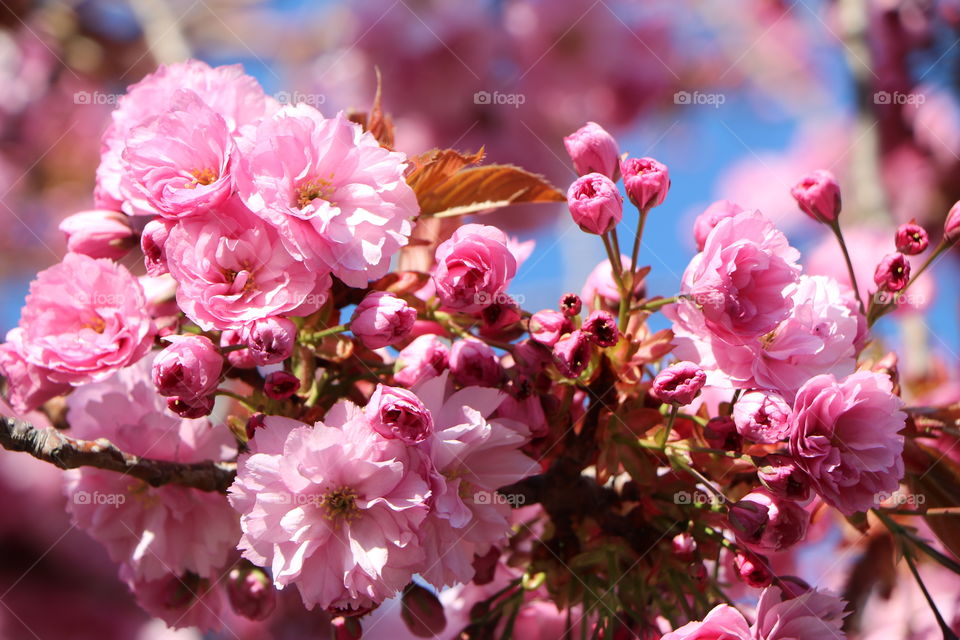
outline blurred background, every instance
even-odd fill
[[[947,209],[960,197],[960,0],[271,0],[124,0],[54,1],[0,0],[0,332],[15,326],[29,282],[36,271],[58,261],[66,246],[56,226],[64,216],[90,207],[100,137],[119,94],[162,63],[196,57],[213,64],[241,63],[280,102],[308,102],[327,114],[370,105],[381,71],[384,107],[395,116],[398,148],[412,155],[437,147],[472,151],[484,146],[489,162],[512,163],[545,175],[564,191],[575,176],[561,140],[590,119],[610,130],[630,155],[655,157],[669,166],[674,185],[667,199],[650,217],[641,256],[653,269],[646,286],[651,294],[673,295],[694,249],[692,221],[712,200],[727,199],[770,216],[803,252],[806,270],[847,279],[831,237],[796,208],[788,189],[807,171],[826,167],[839,175],[844,195],[843,223],[865,293],[878,259],[893,249],[893,228],[914,218],[938,238]],[[5,452],[0,457],[4,509],[0,510],[0,638],[167,638],[136,609],[102,550],[70,527],[61,505],[59,471]],[[916,401],[958,401],[958,256],[956,250],[935,263],[930,281],[913,289],[915,301],[881,323],[890,347],[902,349],[901,367]],[[561,293],[580,290],[586,276],[605,254],[597,239],[578,232],[562,206],[540,206],[489,214],[486,220],[538,245],[510,289],[530,311],[554,306]],[[817,571],[842,588],[844,571],[864,553],[856,551]]]

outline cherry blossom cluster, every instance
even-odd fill
[[[844,241],[840,186],[827,170],[802,177],[791,192],[801,211],[830,229],[843,249],[849,280],[805,273],[800,255],[773,219],[725,200],[712,204],[690,229],[697,251],[670,297],[648,293],[642,238],[648,216],[658,215],[672,187],[668,166],[652,158],[631,157],[599,124],[589,123],[563,140],[578,175],[564,197],[574,223],[607,251],[578,293],[564,293],[553,308],[527,312],[509,289],[533,247],[492,226],[458,218],[504,202],[500,180],[533,202],[562,201],[564,195],[536,175],[447,149],[410,158],[391,149],[392,131],[377,102],[371,112],[325,116],[310,105],[281,106],[240,70],[192,61],[159,69],[120,99],[104,138],[94,208],[64,221],[69,253],[33,281],[19,323],[0,347],[5,396],[20,417],[61,430],[91,462],[65,473],[66,504],[75,524],[104,546],[141,606],[170,625],[219,629],[238,616],[265,625],[282,616],[278,602],[290,592],[340,638],[355,638],[391,615],[384,603],[400,596],[402,621],[417,637],[526,637],[518,629],[558,629],[556,638],[583,631],[592,637],[788,639],[841,638],[849,603],[802,578],[794,553],[831,514],[856,527],[883,526],[903,536],[886,505],[911,473],[913,414],[900,395],[895,354],[885,354],[871,328],[896,308],[917,277],[960,238],[960,205],[955,205],[932,252],[930,233],[914,221],[897,229],[864,300]],[[167,481],[151,482],[95,464],[105,440],[127,455],[165,469]],[[625,202],[638,211],[632,251],[620,250]],[[212,470],[231,474],[219,493],[195,478]],[[654,331],[647,320],[660,312],[671,328]],[[907,257],[927,252],[926,262],[913,274]],[[36,437],[35,456],[54,460]]]

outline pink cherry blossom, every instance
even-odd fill
[[[753,640],[749,626],[746,620],[738,610],[726,604],[721,604],[712,609],[702,621],[696,621],[688,623],[679,628],[664,635],[661,640]]]
[[[49,400],[70,390],[70,385],[51,381],[46,368],[36,366],[25,360],[16,347],[21,330],[13,329],[7,336],[7,342],[0,345],[0,375],[7,380],[8,400],[13,409],[20,413],[26,413],[40,406]]]
[[[361,287],[387,273],[392,256],[405,244],[412,231],[411,220],[420,211],[414,193],[404,180],[405,154],[384,150],[373,136],[340,114],[328,119],[307,104],[282,108],[256,128],[251,145],[244,150],[244,158],[237,179],[239,194],[250,209],[276,227],[291,254],[315,269],[327,269],[350,286]]]
[[[249,322],[274,315],[308,315],[320,307],[326,299],[330,281],[328,273],[314,271],[288,254],[275,229],[252,214],[239,202],[231,200],[208,216],[195,216],[183,219],[171,230],[164,249],[169,270],[178,283],[177,302],[186,315],[204,329],[239,329]]]
[[[467,313],[476,312],[499,299],[517,272],[517,260],[509,249],[506,235],[494,226],[475,224],[467,224],[458,228],[449,239],[439,245],[436,251],[437,266],[433,277],[438,295],[446,307]]]
[[[756,391],[741,395],[734,407],[733,416],[739,433],[745,438],[753,442],[769,444],[775,443],[788,436],[788,421],[791,410],[789,405],[777,394],[768,392]]]
[[[892,393],[892,384],[886,375],[862,370],[838,381],[832,374],[814,376],[798,390],[791,418],[790,452],[811,479],[814,489],[829,503],[846,515],[871,508],[896,490],[904,473],[902,454],[905,438],[898,433],[904,428],[906,415],[901,411],[904,402]]]
[[[31,286],[20,320],[20,329],[11,342],[25,361],[36,367],[47,369],[50,381],[75,385],[104,379],[116,370],[138,361],[151,346],[155,328],[146,308],[146,302],[142,286],[124,267],[105,259],[94,259],[82,254],[69,253],[60,263],[41,272]]]
[[[207,577],[226,561],[239,536],[235,515],[223,495],[170,484],[155,488],[125,474],[84,467],[66,472],[67,509],[73,517],[74,523],[106,547],[111,558],[137,579],[156,580],[172,571],[178,573],[189,571]],[[157,394],[150,377],[150,357],[134,366],[120,371],[105,381],[84,385],[68,397],[72,436],[84,439],[106,438],[128,453],[157,459],[190,463],[209,459],[224,460],[234,455],[233,439],[225,428],[215,428],[205,420],[184,420],[166,411],[164,399]]]
[[[233,191],[232,169],[237,157],[236,145],[225,120],[192,91],[180,90],[171,98],[168,111],[129,132],[122,155],[124,173],[119,185],[124,201],[135,207],[138,213],[154,212],[166,217],[175,218],[205,212],[223,202]]]
[[[813,589],[793,598],[786,599],[778,587],[772,586],[761,592],[756,612],[756,621],[751,629],[755,640],[791,640],[803,638],[828,638],[832,640],[845,640],[846,635],[842,629],[843,618],[847,615],[844,611],[846,602],[828,591]]]
[[[94,258],[106,258],[116,260],[126,255],[135,243],[135,238],[127,216],[117,211],[103,210],[91,210],[77,213],[67,217],[60,223],[59,228],[67,237],[68,251],[84,254]]]
[[[229,492],[230,502],[241,515],[243,534],[239,546],[245,557],[258,566],[270,567],[278,589],[295,584],[306,606],[358,608],[378,603],[406,585],[424,554],[417,543],[418,529],[427,515],[430,490],[421,472],[424,464],[419,452],[398,440],[378,437],[358,407],[343,401],[332,408],[321,423],[311,427],[287,418],[269,416],[251,444],[251,452],[239,457],[237,478]]]

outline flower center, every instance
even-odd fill
[[[90,329],[99,334],[102,334],[106,328],[106,322],[101,316],[94,314],[92,318],[86,322],[81,326],[84,328]]]
[[[242,269],[238,271],[232,270],[224,270],[224,276],[228,282],[234,285],[233,289],[240,288],[238,293],[243,294],[256,290],[256,284],[253,272],[247,265],[243,265]]]
[[[317,178],[309,180],[301,184],[296,191],[297,198],[296,202],[300,209],[307,207],[314,199],[323,199],[333,204],[331,199],[335,191],[332,181],[335,175],[331,173],[329,179]]]
[[[325,517],[329,520],[333,520],[342,519],[348,522],[354,519],[359,515],[359,511],[356,506],[357,493],[348,487],[344,486],[330,491],[324,494],[321,498],[320,503],[324,510]]]
[[[198,185],[208,185],[217,180],[219,176],[215,170],[208,168],[202,169],[195,169],[190,172],[193,177],[193,180],[185,184],[183,188],[194,189]]]

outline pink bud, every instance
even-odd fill
[[[575,330],[557,341],[553,349],[554,360],[560,372],[568,378],[576,378],[586,369],[592,355],[591,342],[588,336],[580,330]]]
[[[616,139],[599,125],[593,122],[589,122],[575,132],[564,138],[564,144],[578,174],[582,176],[594,172],[602,174],[615,181],[619,178],[619,150]]]
[[[621,162],[620,166],[626,191],[631,201],[638,209],[645,210],[663,203],[670,187],[669,169],[663,164],[652,158],[629,158]]]
[[[397,383],[409,387],[414,386],[438,376],[448,367],[449,348],[437,335],[425,334],[416,338],[398,354],[394,379]]]
[[[791,408],[781,396],[772,392],[752,391],[742,395],[734,406],[733,416],[738,432],[746,439],[756,443],[771,444],[779,441],[788,436]]]
[[[769,567],[769,563],[765,557],[745,550],[735,552],[734,561],[734,566],[739,576],[747,585],[757,588],[762,588],[770,585],[773,579],[773,575]]]
[[[277,601],[276,591],[273,586],[272,581],[260,567],[249,567],[247,568],[235,568],[230,572],[227,584],[227,592],[232,609],[238,614],[251,620],[258,621],[267,619],[274,611]]]
[[[417,444],[428,438],[433,430],[433,419],[431,413],[423,404],[417,395],[406,389],[378,384],[364,411],[365,416],[375,431],[385,438],[398,439],[407,444]]]
[[[907,255],[916,255],[923,252],[929,245],[929,238],[925,229],[914,221],[909,223],[903,224],[897,228],[895,238],[896,246],[897,250]]]
[[[594,343],[601,347],[610,347],[614,346],[618,343],[620,335],[616,320],[612,314],[603,310],[592,311],[583,325],[582,329],[590,338]]]
[[[829,224],[836,220],[841,210],[841,198],[839,186],[835,177],[829,170],[816,170],[803,177],[791,190],[791,194],[797,202],[801,210],[816,221]]]
[[[571,322],[565,315],[558,311],[547,309],[533,314],[528,322],[530,335],[533,340],[550,347],[554,346],[561,336],[573,330]]]
[[[573,219],[584,232],[600,235],[604,234],[615,228],[622,218],[622,197],[619,193],[615,184],[607,177],[598,173],[591,173],[577,179],[569,188],[567,194],[567,203]]]
[[[781,454],[771,454],[758,461],[758,477],[767,489],[774,495],[789,500],[804,501],[810,497],[811,483],[809,476],[797,466],[796,462],[789,456]]]
[[[571,317],[579,315],[582,308],[582,300],[576,293],[567,293],[560,297],[559,307],[560,311],[566,316]]]
[[[209,415],[213,410],[215,402],[215,396],[211,395],[187,401],[178,397],[168,397],[167,404],[168,409],[184,418],[195,419]]]
[[[136,243],[128,216],[116,211],[97,209],[73,214],[62,221],[58,228],[67,236],[67,245],[70,252],[84,254],[94,258],[105,258],[116,260],[125,256]]]
[[[350,330],[368,349],[376,349],[397,343],[409,335],[417,318],[417,311],[403,300],[390,293],[382,291],[375,291],[368,294],[355,309],[350,324]]]
[[[226,351],[225,356],[231,367],[238,369],[254,369],[257,365],[249,348]],[[221,348],[240,346],[245,344],[240,331],[236,330],[225,330],[221,333],[220,342]]]
[[[142,251],[144,255],[144,262],[148,275],[155,277],[168,273],[164,248],[170,231],[175,225],[173,221],[162,218],[155,218],[146,224],[141,234],[140,242]]]
[[[887,291],[894,292],[900,291],[906,287],[910,277],[911,265],[904,254],[898,252],[886,255],[877,266],[874,276],[874,280],[877,286]]]
[[[267,375],[264,382],[264,391],[269,398],[276,400],[283,400],[291,397],[297,392],[300,386],[300,382],[299,378],[291,373],[284,371],[276,371]]]
[[[690,404],[705,384],[706,380],[706,374],[700,366],[694,363],[686,361],[679,361],[660,371],[654,379],[650,389],[650,395],[661,402],[681,406]]]
[[[480,335],[489,338],[510,340],[522,332],[521,322],[523,318],[521,309],[511,297],[505,295],[499,300],[481,309],[480,316],[482,321],[479,330]]]
[[[952,206],[947,215],[944,227],[944,239],[948,242],[952,243],[960,239],[960,200]]]
[[[454,343],[450,351],[449,362],[450,369],[456,382],[463,386],[485,386],[492,387],[496,386],[501,382],[503,375],[503,370],[493,349],[487,344],[475,339],[463,339]]]
[[[265,414],[259,412],[250,416],[245,426],[246,437],[248,441],[253,439],[257,429],[265,428]]]
[[[442,604],[434,593],[421,586],[411,582],[403,591],[402,600],[401,617],[412,634],[418,637],[427,638],[433,638],[440,634],[446,626],[446,620]]]
[[[171,343],[154,358],[152,375],[159,394],[169,397],[178,397],[189,404],[198,399],[212,394],[216,389],[222,375],[223,358],[213,343],[207,337],[194,335],[176,335],[165,338]]]
[[[721,200],[715,202],[708,206],[706,210],[697,217],[694,223],[694,235],[698,251],[702,251],[705,245],[707,238],[715,226],[724,219],[735,216],[735,215],[744,211],[742,207],[728,200]]]
[[[741,437],[737,430],[736,424],[732,418],[728,416],[718,416],[710,419],[704,427],[704,436],[708,443],[713,448],[731,451],[737,451],[741,448],[742,441]]]
[[[248,345],[252,359],[256,365],[266,365],[279,363],[288,358],[292,353],[296,342],[297,332],[296,325],[286,317],[272,316],[250,322],[243,328],[242,335],[244,343]]]
[[[692,562],[698,547],[696,540],[691,534],[685,532],[676,535],[672,540],[672,546],[674,555],[680,560],[684,562]]]
[[[765,489],[757,489],[748,494],[729,509],[728,517],[737,535],[747,544],[759,550],[770,551],[781,551],[799,542],[805,538],[810,518],[809,513],[793,501],[781,499]]]

